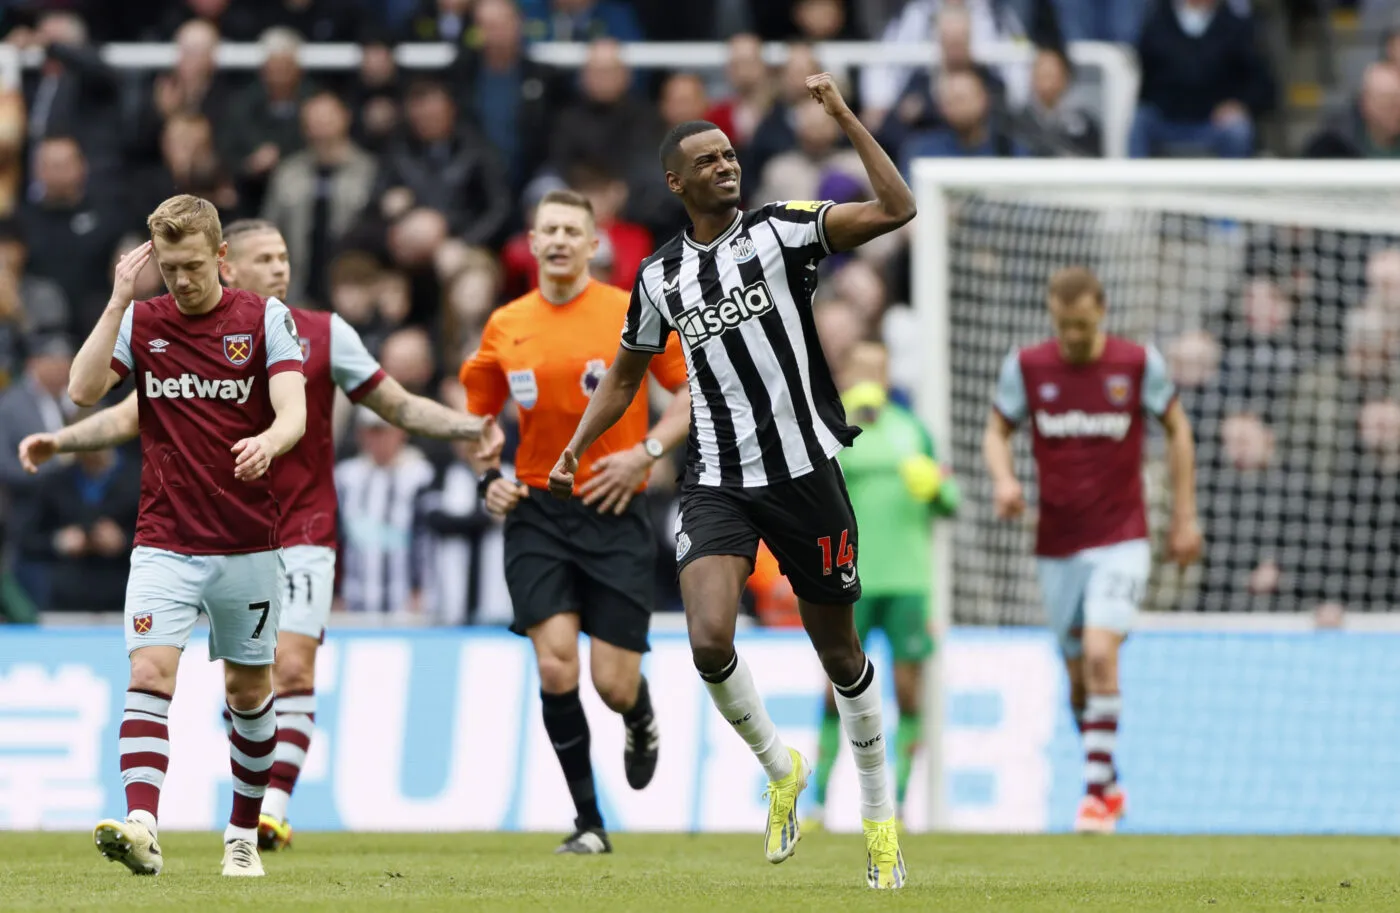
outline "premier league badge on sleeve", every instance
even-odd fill
[[[298,341],[303,361],[308,361],[310,356],[311,342],[309,338],[303,337],[298,337]]]
[[[233,366],[242,366],[251,358],[253,338],[251,333],[224,335],[223,340],[224,355]]]

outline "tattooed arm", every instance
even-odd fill
[[[35,473],[41,465],[57,454],[106,449],[134,439],[139,433],[137,394],[133,392],[117,405],[100,411],[55,433],[34,434],[23,439],[19,445],[19,459],[26,472]]]
[[[400,383],[386,376],[373,391],[360,400],[360,404],[369,408],[390,424],[418,436],[441,439],[463,439],[474,440],[480,437],[484,422],[483,418],[459,411],[425,397],[409,393]]]

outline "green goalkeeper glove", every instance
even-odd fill
[[[923,503],[931,502],[936,499],[943,484],[943,474],[937,462],[925,455],[915,455],[907,458],[900,463],[898,469],[906,488],[914,499]]]

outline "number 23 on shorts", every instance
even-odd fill
[[[832,575],[834,567],[848,567],[854,564],[855,557],[854,550],[849,541],[849,528],[840,532],[838,548],[833,558],[833,536],[822,536],[817,539],[817,544],[822,553],[823,576]]]

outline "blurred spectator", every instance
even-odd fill
[[[1100,126],[1091,114],[1070,102],[1067,97],[1074,74],[1069,61],[1061,50],[1043,48],[1037,51],[1032,73],[1032,99],[1012,122],[1011,131],[1030,155],[1048,157],[1074,156],[1097,157],[1103,155]]]
[[[356,613],[396,614],[421,612],[421,568],[415,559],[413,544],[415,502],[418,491],[432,480],[433,469],[420,452],[407,446],[407,434],[362,407],[356,413],[356,438],[361,455],[338,463],[335,470],[343,543],[341,551],[341,590],[345,610]]]
[[[854,21],[848,15],[848,0],[796,0],[792,4],[791,21],[794,32],[790,37],[812,42],[831,41],[856,41],[861,37]]]
[[[418,42],[444,42],[461,46],[474,43],[472,16],[473,0],[418,0],[416,12],[411,16],[406,29],[404,40]]]
[[[331,263],[328,270],[328,291],[330,308],[351,326],[365,343],[370,352],[377,355],[389,330],[379,308],[379,287],[382,271],[381,266],[372,255],[357,250],[339,254]]]
[[[971,38],[972,21],[966,9],[959,6],[948,5],[941,9],[935,21],[934,36],[941,50],[936,65],[913,72],[902,88],[892,109],[878,126],[878,138],[887,149],[898,149],[916,131],[947,127],[937,95],[940,74],[955,72],[971,72],[978,76],[987,92],[992,112],[999,115],[1005,108],[1005,86],[995,70],[976,61],[972,55]]]
[[[817,103],[797,107],[795,122],[798,147],[774,157],[763,170],[757,199],[765,201],[827,199],[832,196],[819,193],[823,181],[831,176],[843,177],[853,183],[852,198],[863,199],[868,192],[864,168],[857,153],[852,149],[839,145],[843,135],[838,124]]]
[[[710,107],[704,82],[694,73],[681,72],[672,74],[663,81],[659,95],[659,108],[664,128],[669,129],[685,122],[704,119]]]
[[[180,113],[201,114],[211,123],[227,115],[233,102],[233,94],[226,79],[217,69],[216,56],[220,36],[215,27],[202,20],[192,20],[179,27],[174,38],[177,56],[175,65],[170,72],[156,75],[152,81],[150,91],[141,104],[131,138],[131,150],[134,156],[149,158],[153,165],[159,159],[162,130],[166,120]]]
[[[866,337],[866,328],[863,320],[852,307],[841,301],[829,301],[814,309],[814,321],[823,352],[834,373],[839,373],[851,349]]]
[[[396,218],[412,207],[427,207],[443,214],[448,232],[471,244],[493,246],[499,245],[511,211],[511,197],[494,154],[486,141],[470,124],[458,123],[457,106],[442,83],[422,78],[410,85],[406,101],[408,131],[391,145],[382,161],[374,195],[386,217]],[[433,248],[425,250],[429,261]]]
[[[901,170],[908,178],[911,161],[919,157],[1006,157],[1024,155],[1024,150],[997,125],[993,117],[988,94],[981,79],[970,71],[945,71],[940,77],[938,84],[939,107],[945,127],[916,132],[907,139],[898,152]]]
[[[73,326],[70,305],[62,287],[52,279],[28,271],[29,252],[20,222],[16,218],[0,219],[0,275],[4,280],[4,300],[0,307],[8,313],[7,319],[15,321],[24,332],[43,337],[56,333],[61,334],[69,333]]]
[[[774,628],[801,628],[802,624],[796,597],[788,580],[781,572],[777,559],[764,543],[760,542],[752,573],[746,584],[746,589],[753,602],[754,613],[760,626]]]
[[[77,14],[66,12],[44,13],[34,32],[22,27],[12,30],[5,40],[21,48],[36,47],[44,50],[45,58],[41,68],[26,75],[26,93],[29,116],[28,133],[31,157],[36,156],[39,145],[50,136],[72,136],[78,141],[94,176],[105,184],[119,174],[123,132],[120,105],[120,81],[117,73],[103,62],[97,49],[89,44],[86,26]],[[29,199],[36,199],[43,190],[31,183]]]
[[[19,530],[19,545],[24,561],[44,567],[50,580],[45,608],[56,611],[119,612],[123,609],[131,549],[140,498],[141,461],[135,454],[111,449],[76,453],[71,463],[64,463],[40,480],[36,501],[36,523]]]
[[[1303,358],[1295,347],[1296,329],[1293,303],[1274,282],[1265,279],[1253,279],[1241,291],[1239,310],[1229,314],[1220,336],[1224,344],[1217,389],[1227,413],[1246,412],[1260,415],[1272,423],[1277,419],[1269,411],[1274,405],[1287,403]]]
[[[578,165],[605,166],[621,175],[628,182],[631,214],[654,232],[674,220],[677,204],[663,183],[657,180],[656,151],[664,130],[656,108],[627,93],[631,76],[621,57],[621,46],[612,39],[593,41],[580,77],[582,98],[559,114],[551,136],[550,161],[557,174],[564,175]]]
[[[283,158],[301,149],[303,140],[300,122],[300,106],[312,90],[304,80],[298,57],[302,44],[300,36],[287,28],[275,28],[263,33],[258,42],[267,56],[259,71],[259,81],[235,98],[231,111],[216,124],[216,135],[224,158],[236,172],[240,180],[240,194],[246,207],[255,212],[259,208],[271,173]]]
[[[0,90],[0,219],[14,214],[20,203],[23,193],[23,182],[26,165],[26,124],[27,118],[23,92],[17,88],[13,90]]]
[[[1153,0],[1054,0],[1059,26],[1065,41],[1100,41],[1134,45],[1139,36],[1144,13],[1150,10]]]
[[[1400,157],[1400,66],[1389,62],[1377,62],[1368,66],[1364,73],[1356,106],[1333,120],[1309,141],[1303,152],[1305,158],[1325,159],[1348,158],[1386,159]]]
[[[716,124],[729,137],[742,159],[756,129],[771,107],[774,99],[773,82],[769,69],[762,59],[762,44],[756,35],[746,33],[732,36],[728,42],[728,59],[725,72],[727,86],[732,94],[712,106],[703,118]]]
[[[928,41],[932,35],[942,46],[940,13],[945,10],[965,10],[968,17],[968,36],[969,56],[974,57],[980,49],[994,43],[1027,38],[1027,31],[1010,4],[992,0],[909,0],[899,15],[889,23],[879,40],[883,43],[903,43]],[[869,66],[862,71],[860,101],[863,120],[868,124],[881,124],[896,105],[904,89],[919,70],[902,66]],[[1058,43],[1041,36],[1032,36],[1038,45]]]
[[[263,217],[277,224],[287,242],[290,260],[296,264],[289,293],[290,300],[304,306],[327,303],[327,272],[336,246],[371,200],[377,165],[373,157],[357,147],[350,138],[350,115],[339,95],[323,91],[309,97],[302,107],[301,122],[307,149],[284,160],[273,173],[263,208]]]
[[[1181,0],[1159,3],[1145,24],[1137,46],[1142,75],[1138,107],[1129,141],[1132,157],[1209,154],[1227,158],[1248,158],[1254,151],[1254,118],[1273,109],[1274,86],[1266,60],[1257,52],[1253,16],[1232,0]]]
[[[426,331],[416,326],[395,331],[385,339],[379,354],[381,365],[385,372],[403,385],[409,392],[421,395],[430,395],[430,389],[436,373],[436,363],[431,339]]]
[[[94,200],[90,194],[87,165],[77,142],[69,137],[53,137],[43,140],[37,152],[35,172],[43,191],[38,199],[20,210],[20,223],[29,248],[29,271],[52,280],[62,288],[72,310],[76,330],[87,333],[98,313],[110,294],[108,258],[122,229],[120,208]]]
[[[220,161],[215,148],[212,128],[208,119],[200,113],[177,112],[165,121],[161,139],[162,162],[153,175],[145,192],[138,198],[131,214],[131,224],[141,224],[148,213],[171,195],[187,193],[207,199],[226,212],[235,211],[239,198],[232,176]]]
[[[451,71],[485,136],[490,140],[506,168],[513,198],[544,164],[549,153],[548,142],[553,121],[568,95],[563,76],[554,68],[532,61],[525,56],[520,14],[512,0],[478,0],[474,14],[480,45],[474,49],[460,51]]]
[[[823,71],[812,47],[801,43],[788,44],[788,55],[781,72],[777,99],[756,129],[748,149],[746,158],[740,161],[741,166],[752,175],[760,177],[771,158],[797,147],[795,110],[804,104],[814,103],[806,87],[806,78]]]
[[[620,0],[521,0],[520,5],[525,22],[525,33],[531,41],[560,41],[589,42],[605,38],[623,42],[642,41],[645,37],[635,14],[629,4]]]
[[[255,4],[230,0],[178,0],[146,30],[146,41],[170,41],[182,24],[195,19],[207,22],[229,41],[240,42],[253,41],[268,23],[261,17]]]
[[[398,69],[391,46],[380,40],[368,40],[361,45],[362,56],[360,66],[348,89],[347,101],[353,113],[353,136],[362,147],[373,152],[382,152],[390,142],[401,121],[399,102],[401,88]]]
[[[75,408],[65,392],[73,353],[71,345],[61,336],[31,339],[23,377],[0,394],[0,483],[7,495],[6,526],[11,531],[23,532],[40,524],[38,495],[40,480],[61,469],[57,460],[44,464],[37,475],[30,475],[18,464],[18,442],[30,434],[59,431]],[[19,557],[11,540],[6,544],[5,572],[12,575],[33,602],[42,606],[48,602],[49,578],[47,565]]]
[[[271,24],[294,30],[307,40],[317,42],[345,42],[354,39],[357,29],[357,22],[364,14],[356,0],[274,0],[270,15]]]
[[[449,625],[474,624],[508,625],[512,619],[511,603],[504,576],[504,542],[501,522],[486,512],[478,493],[478,479],[468,466],[468,442],[452,442],[452,458],[434,464],[432,480],[418,491],[415,507],[415,541],[424,570],[424,603],[432,608],[437,623]],[[458,409],[465,409],[465,391],[454,378],[444,382],[442,401]],[[503,464],[502,470],[513,477],[512,467]]]
[[[1211,545],[1204,556],[1199,608],[1206,611],[1249,611],[1272,608],[1281,590],[1297,590],[1293,579],[1298,570],[1285,557],[1287,517],[1289,475],[1276,464],[1275,434],[1259,417],[1248,412],[1227,416],[1220,425],[1221,457],[1210,469],[1209,496],[1202,500],[1202,529]]]

